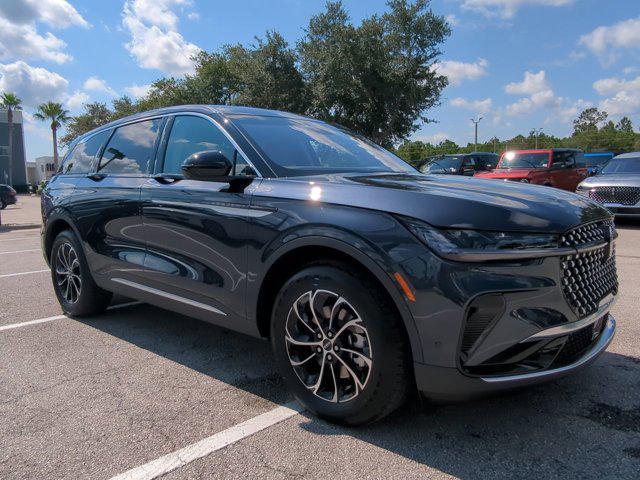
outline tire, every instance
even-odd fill
[[[364,273],[338,263],[308,266],[286,281],[276,298],[272,314],[271,329],[271,342],[278,368],[291,392],[306,409],[324,419],[344,425],[360,425],[378,420],[391,413],[403,403],[410,388],[411,362],[406,332],[398,314],[386,299],[386,293]],[[311,303],[315,306],[317,324],[311,313]]]
[[[112,297],[112,293],[102,289],[95,284],[82,249],[76,235],[68,229],[58,234],[53,243],[50,257],[51,273],[55,294],[65,314],[76,317],[83,317],[102,313],[108,306]]]

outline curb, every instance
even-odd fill
[[[5,232],[17,230],[36,229],[41,227],[41,223],[32,223],[30,224],[2,224],[0,227],[0,233]]]

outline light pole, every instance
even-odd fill
[[[477,151],[478,135],[478,125],[483,118],[483,117],[478,116],[477,119],[471,118],[471,120],[474,124],[475,136],[474,145],[474,150]]]
[[[535,149],[538,149],[538,137],[540,133],[542,133],[543,128],[541,127],[539,128],[534,128],[533,130],[535,137]]]

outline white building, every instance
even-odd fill
[[[27,162],[27,180],[30,184],[37,185],[44,181],[49,179],[54,173],[54,161],[53,156],[41,156],[43,157],[38,157],[32,162]]]

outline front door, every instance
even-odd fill
[[[250,187],[241,192],[230,192],[228,183],[184,179],[180,165],[193,153],[209,150],[220,151],[235,164],[235,175],[251,175],[255,173],[226,134],[208,117],[184,114],[171,119],[167,126],[164,143],[155,174],[142,187],[142,212],[147,250],[145,261],[145,276],[149,287],[164,294],[168,301],[162,306],[218,324],[242,330],[245,317],[245,295],[247,279],[247,229],[250,216]]]

